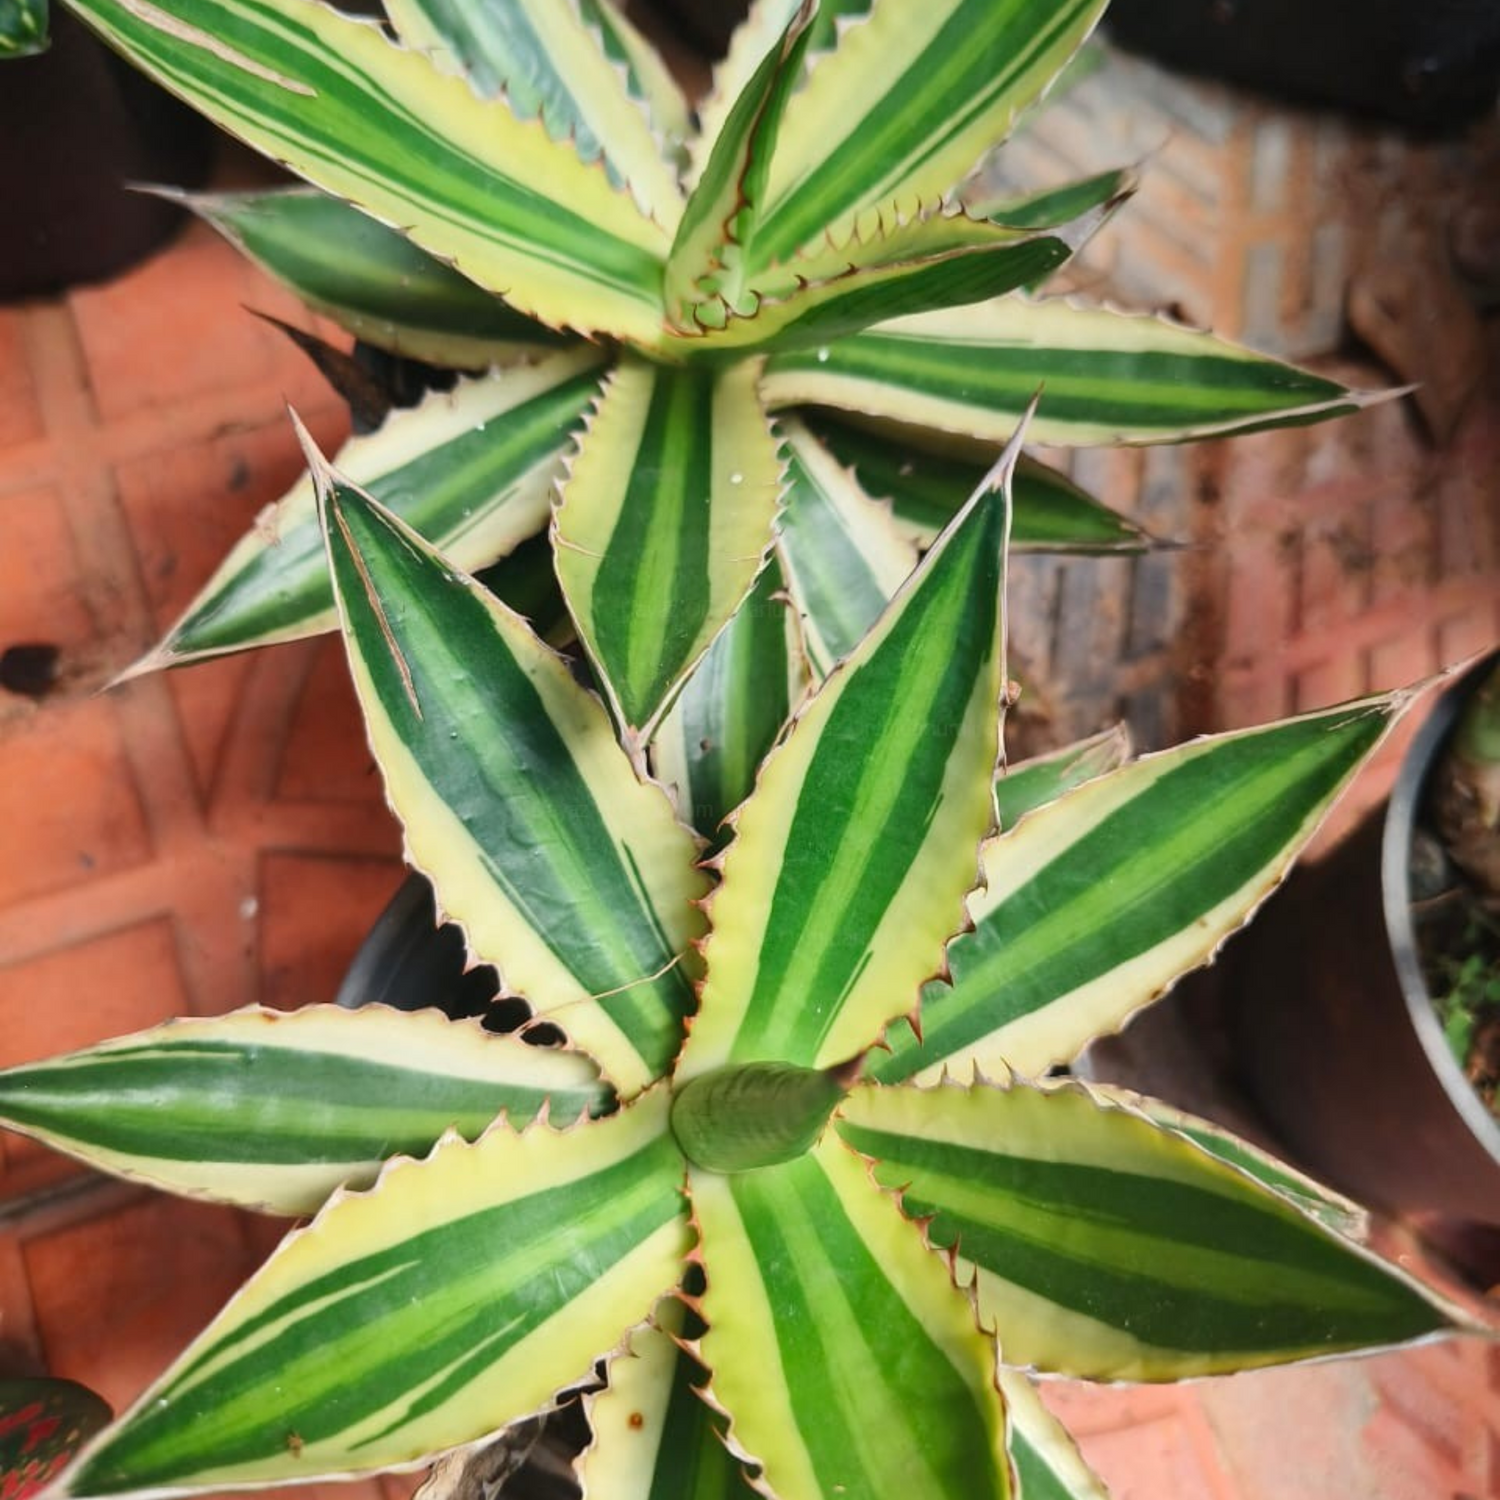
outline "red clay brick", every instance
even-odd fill
[[[68,652],[92,646],[96,636],[95,620],[79,596],[79,565],[65,514],[56,491],[47,489],[0,495],[6,547],[5,586],[0,592],[0,649],[22,640],[53,643]]]
[[[25,1252],[42,1340],[52,1373],[93,1386],[119,1412],[197,1336],[254,1265],[234,1209],[154,1195],[111,1213],[30,1240]]]
[[[24,308],[0,308],[0,453],[43,435],[43,427],[26,355],[25,338],[26,313]]]
[[[142,812],[113,711],[100,699],[73,702],[53,698],[34,708],[24,704],[3,719],[5,775],[0,778],[0,828],[5,829],[6,857],[0,864],[0,904],[78,883],[145,861],[152,853]]]
[[[383,784],[368,748],[364,724],[352,686],[342,642],[332,636],[318,646],[315,660],[300,695],[275,785],[278,798],[344,801],[385,806]]]
[[[260,958],[265,1003],[282,1010],[331,1001],[360,941],[404,876],[396,862],[272,854],[262,862],[260,910]]]

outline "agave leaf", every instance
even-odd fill
[[[1119,724],[1082,740],[1004,768],[996,783],[996,802],[999,827],[1007,831],[1021,818],[1047,805],[1078,786],[1119,768],[1128,760],[1130,751],[1129,735],[1125,725]]]
[[[907,1011],[920,981],[940,969],[945,938],[960,926],[963,897],[976,879],[975,845],[994,820],[989,788],[999,751],[1000,696],[1005,678],[1002,595],[1011,449],[994,475],[933,547],[877,626],[799,715],[788,737],[762,768],[755,795],[740,811],[713,901],[712,931],[704,950],[709,972],[678,1073],[683,1080],[727,1064],[767,1060],[820,1068],[840,1065],[872,1043],[885,1018]]]
[[[995,1381],[993,1349],[975,1330],[972,1309],[953,1291],[944,1265],[924,1249],[920,1234],[870,1183],[867,1172],[830,1134],[806,1156],[777,1166],[722,1176],[690,1168],[690,1194],[709,1273],[701,1310],[708,1327],[700,1346],[713,1396],[733,1413],[730,1443],[763,1467],[763,1487],[783,1500],[821,1500],[840,1493],[880,1500],[1010,1496],[1003,1407]]]
[[[752,590],[694,670],[670,711],[661,721],[650,747],[655,777],[672,790],[681,819],[712,843],[725,819],[750,793],[760,764],[779,737],[807,686],[807,671],[793,617],[785,598],[780,567],[773,558],[757,579]]]
[[[607,1364],[607,1389],[585,1400],[594,1441],[579,1461],[579,1475],[588,1500],[747,1500],[750,1494],[743,1464],[731,1454],[723,1439],[724,1419],[711,1409],[700,1393],[708,1374],[681,1341],[701,1338],[703,1323],[675,1297],[660,1304],[651,1323],[633,1331],[626,1347]]]
[[[424,1154],[449,1129],[473,1140],[502,1113],[518,1128],[547,1107],[548,1122],[560,1126],[606,1104],[609,1096],[591,1063],[576,1053],[530,1046],[514,1036],[491,1036],[474,1023],[452,1023],[435,1010],[404,1015],[378,1006],[353,1012],[320,1005],[289,1014],[251,1008],[213,1019],[184,1019],[48,1061],[0,1072],[0,1121],[104,1170],[175,1192],[293,1216],[316,1211],[339,1185],[366,1186],[391,1154]]]
[[[656,50],[627,17],[617,0],[579,0],[579,8],[585,22],[598,33],[606,56],[624,69],[627,90],[646,105],[652,123],[660,137],[662,158],[680,167],[686,158],[688,141],[694,131],[688,100]]]
[[[841,467],[797,417],[784,417],[777,422],[786,444],[788,489],[777,543],[801,622],[809,662],[820,681],[857,646],[918,563],[919,551],[895,526],[889,509],[868,498],[852,473]]]
[[[392,414],[379,433],[350,440],[338,454],[340,470],[435,543],[458,566],[474,569],[487,566],[545,528],[563,454],[599,389],[599,351],[581,344],[529,366],[515,367],[428,397],[420,407]],[[257,519],[158,645],[130,675],[255,646],[305,637],[335,627],[336,617],[316,509],[314,482],[310,474]]]
[[[33,55],[46,51],[50,42],[48,31],[48,0],[0,0],[0,58],[13,58]]]
[[[922,1043],[901,1027],[888,1037],[892,1052],[870,1057],[869,1073],[887,1082],[919,1075],[931,1082],[945,1069],[995,1071],[1007,1065],[1030,1077],[1072,1058],[1090,1039],[1118,1028],[1190,969],[1206,962],[1277,885],[1339,794],[1410,700],[1399,694],[1375,697],[1255,729],[1209,737],[1142,759],[1079,787],[1028,817],[984,850],[985,890],[969,904],[975,928],[949,948],[953,988],[933,985],[923,994]]]
[[[1015,1083],[1009,1086],[858,1088],[842,1104],[837,1130],[856,1149],[875,1160],[875,1180],[899,1192],[905,1212],[926,1220],[932,1245],[958,1255],[960,1278],[973,1274],[981,1323],[999,1332],[1006,1364],[1089,1378],[1163,1380],[1244,1369],[1406,1341],[1460,1326],[1462,1316],[1443,1307],[1413,1281],[1300,1213],[1287,1200],[1182,1138],[1073,1084],[1043,1090]]]
[[[1135,190],[1138,177],[1133,169],[1117,168],[1060,186],[1023,194],[966,185],[958,194],[965,210],[971,216],[1010,226],[1038,229],[1050,228],[1073,220],[1091,210],[1122,198]]]
[[[707,315],[717,312],[719,321],[742,304],[744,262],[759,214],[766,179],[788,97],[800,74],[807,27],[815,8],[814,0],[802,0],[776,45],[769,48],[730,107],[703,170],[694,185],[678,227],[665,272],[664,295],[669,318],[677,328],[691,330]]]
[[[311,453],[353,678],[391,804],[404,824],[409,860],[432,879],[440,907],[463,927],[472,951],[599,1062],[607,1077],[628,1097],[667,1070],[692,1003],[692,944],[703,928],[695,901],[706,889],[692,841],[658,787],[641,784],[615,739],[603,708],[520,620],[478,585],[453,575],[443,560],[395,517],[341,481]]]
[[[1070,1435],[1044,1404],[1029,1377],[1012,1370],[1001,1370],[999,1379],[1009,1421],[1010,1452],[1017,1474],[1019,1495],[1025,1500],[1110,1500],[1106,1488],[1084,1461]]]
[[[1143,1115],[1158,1126],[1180,1133],[1199,1147],[1292,1202],[1300,1211],[1346,1239],[1362,1244],[1369,1242],[1369,1214],[1358,1205],[1213,1121],[1197,1118],[1166,1103],[1115,1087],[1091,1084],[1091,1092],[1097,1098]]]
[[[584,162],[602,161],[613,185],[628,185],[640,209],[670,231],[681,211],[682,199],[674,174],[658,148],[645,110],[629,91],[625,74],[606,54],[600,34],[589,27],[576,5],[555,0],[489,0],[483,5],[464,4],[461,0],[387,0],[386,12],[401,40],[444,72],[462,74],[482,98],[504,97],[518,119],[540,118],[552,140],[570,140]]]
[[[767,207],[754,244],[757,265],[787,260],[826,230],[837,243],[892,217],[909,218],[937,203],[1010,129],[1018,113],[1039,96],[1090,32],[1104,8],[1104,0],[887,0],[842,33],[837,51],[821,57],[789,107],[767,190]]]
[[[782,480],[775,445],[755,392],[756,368],[748,363],[716,370],[669,368],[627,358],[614,371],[571,469],[553,525],[558,575],[579,631],[629,739],[644,742],[693,666],[744,599],[769,549]]]
[[[440,73],[425,58],[389,42],[379,25],[298,0],[76,0],[75,9],[128,59],[227,129],[334,195],[356,204],[541,322],[653,343],[660,325],[660,271],[668,236],[566,142],[553,142],[540,122],[518,121],[503,103],[480,101],[463,80]]]
[[[9,1500],[28,1500],[45,1492],[86,1441],[110,1421],[111,1409],[99,1396],[84,1386],[62,1378],[0,1379],[0,1492]]]
[[[1066,261],[1103,218],[1100,212],[1057,230],[1035,233],[968,219],[958,212],[938,214],[887,227],[875,226],[860,238],[804,252],[790,262],[753,275],[742,289],[736,280],[720,301],[701,301],[691,309],[697,333],[685,336],[689,352],[717,353],[730,348],[773,350],[817,349],[841,337],[885,320],[984,301],[1040,280]]]
[[[865,493],[890,503],[898,526],[920,547],[926,547],[955,514],[994,459],[994,446],[935,441],[933,434],[901,424],[848,421],[826,410],[804,413],[808,427],[842,465],[852,470]],[[1013,479],[1012,551],[1099,555],[1143,552],[1153,539],[1128,518],[1104,506],[1061,473],[1023,453]]]
[[[978,307],[924,314],[883,325],[820,349],[775,353],[768,359],[761,389],[770,408],[810,402],[960,433],[997,443],[1006,441],[1038,384],[1046,396],[1030,432],[1032,441],[1057,446],[1154,443],[1313,421],[1351,412],[1378,398],[1159,318],[1087,306],[1062,298],[1033,300],[1017,295]]]
[[[67,1479],[67,1493],[84,1497],[128,1490],[203,1489],[292,1482],[412,1466],[438,1451],[467,1444],[550,1403],[558,1390],[585,1376],[613,1341],[609,1331],[642,1319],[657,1297],[674,1285],[692,1241],[681,1195],[681,1159],[668,1133],[666,1093],[658,1089],[614,1116],[561,1134],[536,1124],[520,1135],[501,1123],[476,1144],[447,1139],[424,1161],[394,1161],[371,1193],[337,1196],[308,1230],[295,1232],[128,1414],[88,1449]]]
[[[475,370],[537,356],[562,343],[562,337],[520,313],[382,223],[341,200],[313,189],[297,187],[219,194],[165,194],[202,216],[262,269],[306,303],[364,341],[397,354],[460,369]]]

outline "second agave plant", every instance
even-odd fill
[[[1091,34],[1104,0],[880,0],[880,4],[769,0],[752,8],[697,117],[651,50],[610,0],[389,0],[385,25],[351,19],[308,0],[72,0],[77,10],[135,62],[315,186],[192,200],[196,208],[308,302],[372,344],[483,374],[347,446],[339,466],[463,567],[481,569],[551,526],[553,546],[535,565],[555,575],[631,752],[687,779],[709,825],[749,791],[748,775],[803,687],[852,647],[888,595],[981,477],[1039,385],[1047,390],[1031,438],[1058,446],[1171,441],[1347,411],[1363,399],[1336,384],[1165,322],[1025,293],[1064,263],[1130,193],[1129,173],[1111,172],[1025,199],[996,200],[970,178]],[[330,628],[333,604],[308,481],[260,521],[138,671]],[[716,668],[691,676],[758,578],[763,597],[788,592],[799,629],[788,682],[766,670],[746,742],[705,763],[692,722],[722,719]],[[1026,458],[1016,467],[1014,545],[1085,551],[1139,550],[1149,539],[1052,469]]]

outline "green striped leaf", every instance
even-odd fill
[[[642,211],[670,230],[681,210],[682,198],[674,176],[658,147],[646,112],[629,91],[626,77],[604,50],[603,38],[587,24],[577,6],[552,0],[487,0],[483,6],[456,0],[387,0],[385,11],[401,40],[445,72],[462,74],[483,99],[504,98],[517,119],[540,119],[553,141],[570,141],[584,162],[602,161],[611,184],[628,186]]]
[[[1121,767],[1130,758],[1129,732],[1124,724],[1119,724],[1065,747],[1004,767],[996,783],[997,819],[1002,830],[1008,830],[1023,817],[1047,805],[1077,787]]]
[[[898,1192],[905,1212],[927,1221],[932,1246],[958,1256],[961,1281],[973,1271],[981,1324],[998,1332],[1006,1364],[1089,1378],[1163,1380],[1243,1369],[1404,1342],[1459,1325],[1421,1286],[1304,1216],[1282,1197],[1139,1115],[1101,1102],[1076,1085],[1041,1090],[1016,1083],[1008,1087],[857,1088],[843,1104],[837,1128],[845,1140],[874,1161],[876,1181]]]
[[[1008,440],[1034,391],[1044,388],[1039,413],[1030,428],[1031,441],[1057,446],[1154,443],[1315,421],[1356,410],[1377,398],[1160,318],[1086,306],[1063,298],[1032,300],[1016,295],[977,308],[922,314],[842,339],[824,349],[772,354],[767,363],[761,391],[771,409],[803,403],[833,406],[1000,443]]]
[[[843,1494],[877,1500],[1006,1497],[1013,1493],[1004,1448],[1004,1413],[995,1379],[993,1349],[974,1327],[972,1309],[950,1284],[946,1268],[924,1248],[920,1234],[871,1183],[862,1166],[829,1135],[812,1153],[789,1163],[725,1177],[692,1169],[689,1191],[708,1270],[702,1309],[708,1329],[700,1345],[713,1397],[732,1413],[730,1440],[737,1451],[763,1465],[763,1488],[783,1500],[821,1500]]]
[[[977,842],[993,824],[991,783],[999,749],[1000,696],[1005,678],[1002,604],[1009,475],[1003,465],[931,550],[879,624],[801,712],[788,737],[762,768],[755,795],[740,811],[713,900],[712,930],[704,949],[709,973],[677,1076],[683,1080],[727,1064],[772,1061],[822,1068],[840,1065],[870,1045],[887,1019],[910,1010],[920,983],[942,967],[943,938],[961,926],[963,898],[974,887]]]
[[[137,1405],[85,1453],[67,1483],[71,1495],[294,1482],[413,1465],[439,1450],[470,1443],[549,1403],[558,1390],[589,1375],[594,1361],[676,1281],[692,1240],[681,1196],[681,1161],[667,1131],[665,1093],[657,1090],[616,1116],[561,1134],[537,1125],[519,1135],[501,1124],[474,1145],[446,1140],[426,1160],[394,1162],[371,1193],[338,1196],[309,1229],[293,1234]]]
[[[1220,1159],[1293,1203],[1303,1214],[1318,1221],[1341,1237],[1366,1245],[1370,1226],[1368,1213],[1358,1205],[1212,1121],[1194,1117],[1163,1102],[1115,1087],[1091,1084],[1091,1092],[1098,1098],[1144,1115],[1156,1125],[1184,1136],[1200,1149]]]
[[[572,466],[553,524],[558,575],[579,631],[620,722],[633,740],[645,741],[686,676],[745,597],[769,548],[782,480],[776,447],[755,393],[756,368],[748,363],[715,371],[669,368],[626,358],[614,371]]]
[[[703,1322],[676,1298],[661,1303],[651,1323],[632,1332],[625,1349],[606,1366],[607,1389],[585,1400],[594,1440],[577,1465],[585,1494],[592,1500],[746,1500],[750,1493],[744,1466],[730,1452],[723,1439],[725,1420],[711,1409],[700,1393],[708,1374],[682,1343],[702,1337]]]
[[[856,424],[824,410],[804,413],[809,428],[842,465],[852,471],[865,493],[889,503],[899,526],[919,547],[925,547],[955,514],[995,459],[995,447],[971,444],[958,437],[935,441],[935,434],[899,424]],[[1088,554],[1141,553],[1153,540],[1134,522],[1101,504],[1058,471],[1023,454],[1013,477],[1012,551]]]
[[[353,679],[390,803],[404,824],[408,857],[433,882],[440,909],[462,926],[474,956],[499,968],[502,983],[558,1023],[627,1097],[664,1073],[677,1051],[684,1018],[692,1007],[693,943],[704,927],[695,900],[705,894],[706,878],[694,868],[695,845],[658,788],[639,782],[597,699],[576,683],[566,663],[541,644],[525,624],[478,585],[453,575],[443,560],[391,514],[343,483],[311,453]]]
[[[809,663],[820,680],[858,645],[918,563],[919,551],[894,524],[890,509],[867,497],[854,475],[840,465],[795,416],[778,420],[787,458],[787,494],[777,544],[801,622]]]
[[[213,194],[165,194],[203,217],[275,280],[360,339],[394,353],[459,369],[474,370],[535,356],[560,343],[562,337],[520,313],[382,223],[341,200],[309,188],[280,188],[249,192]]]
[[[685,95],[658,52],[632,23],[616,0],[578,0],[584,22],[598,33],[606,56],[624,70],[626,87],[633,98],[641,100],[647,107],[650,120],[659,137],[662,158],[680,169],[686,162],[688,142],[693,132],[692,115]]]
[[[1049,228],[1066,223],[1088,212],[1132,193],[1137,185],[1137,175],[1132,169],[1120,168],[1055,187],[1019,195],[965,185],[959,195],[965,209],[970,215],[1000,224],[1037,229]]]
[[[490,564],[545,528],[564,453],[599,388],[599,352],[582,344],[532,365],[512,368],[428,397],[418,409],[393,413],[378,433],[350,440],[338,453],[339,469],[444,551],[460,567],[476,569]],[[336,618],[316,506],[314,482],[310,474],[257,519],[161,642],[127,676],[254,646],[296,639],[335,627]]]
[[[0,1121],[105,1171],[182,1194],[290,1215],[314,1213],[339,1185],[366,1186],[392,1154],[424,1154],[450,1129],[473,1140],[502,1113],[518,1128],[546,1107],[549,1123],[562,1126],[609,1100],[592,1064],[576,1053],[530,1046],[514,1036],[491,1036],[474,1023],[454,1023],[433,1010],[404,1015],[378,1006],[353,1012],[319,1005],[287,1015],[255,1008],[212,1019],[182,1019],[69,1055],[0,1072]]]
[[[923,995],[921,1045],[905,1027],[892,1030],[889,1054],[871,1055],[869,1073],[887,1082],[919,1075],[929,1082],[948,1069],[994,1071],[1007,1065],[1030,1077],[1071,1058],[1093,1037],[1118,1029],[1187,971],[1206,962],[1278,884],[1331,805],[1411,699],[1400,694],[1371,698],[1257,729],[1210,737],[1136,761],[1035,812],[985,848],[982,861],[986,888],[969,905],[975,929],[949,947],[952,988],[932,984]]]
[[[663,289],[668,316],[676,327],[691,330],[706,319],[722,324],[731,311],[742,308],[745,263],[762,204],[765,182],[789,94],[800,76],[808,23],[815,8],[814,0],[802,0],[777,43],[769,48],[732,103],[718,131],[704,168],[692,187],[668,260]]]
[[[423,57],[390,43],[379,26],[294,0],[75,0],[78,12],[137,66],[178,93],[216,122],[333,195],[353,201],[517,308],[555,327],[576,327],[652,344],[660,325],[659,284],[669,237],[566,142],[553,142],[540,122],[517,121],[503,103],[480,101],[464,80],[442,74]]]
[[[758,265],[786,260],[827,230],[836,242],[869,230],[877,221],[911,217],[933,206],[1009,132],[1017,114],[1040,95],[1092,29],[1104,7],[1104,0],[887,0],[842,34],[837,52],[821,57],[790,106],[768,186],[767,207],[754,247]]]
[[[0,58],[24,57],[44,52],[49,45],[48,22],[48,0],[0,0]]]
[[[651,763],[656,778],[671,790],[681,819],[713,843],[725,819],[751,792],[760,764],[783,731],[808,682],[778,563],[773,559],[759,576],[749,594],[692,673],[673,706],[661,722],[651,743]]]
[[[1009,1421],[1009,1447],[1022,1500],[1110,1500],[1103,1484],[1084,1461],[1070,1435],[1044,1405],[1029,1377],[1012,1370],[1001,1370],[999,1379]]]
[[[769,271],[756,272],[746,283],[733,278],[717,301],[701,301],[691,308],[698,334],[684,339],[688,352],[717,353],[726,349],[818,350],[831,341],[885,320],[984,301],[1039,280],[1064,263],[1100,220],[1097,214],[1061,230],[1038,233],[969,220],[960,213],[944,212],[806,253]]]

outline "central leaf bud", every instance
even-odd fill
[[[721,1173],[734,1173],[796,1159],[811,1148],[848,1086],[846,1070],[820,1071],[777,1061],[725,1066],[688,1081],[676,1094],[671,1109],[671,1127],[681,1150],[698,1167]]]

